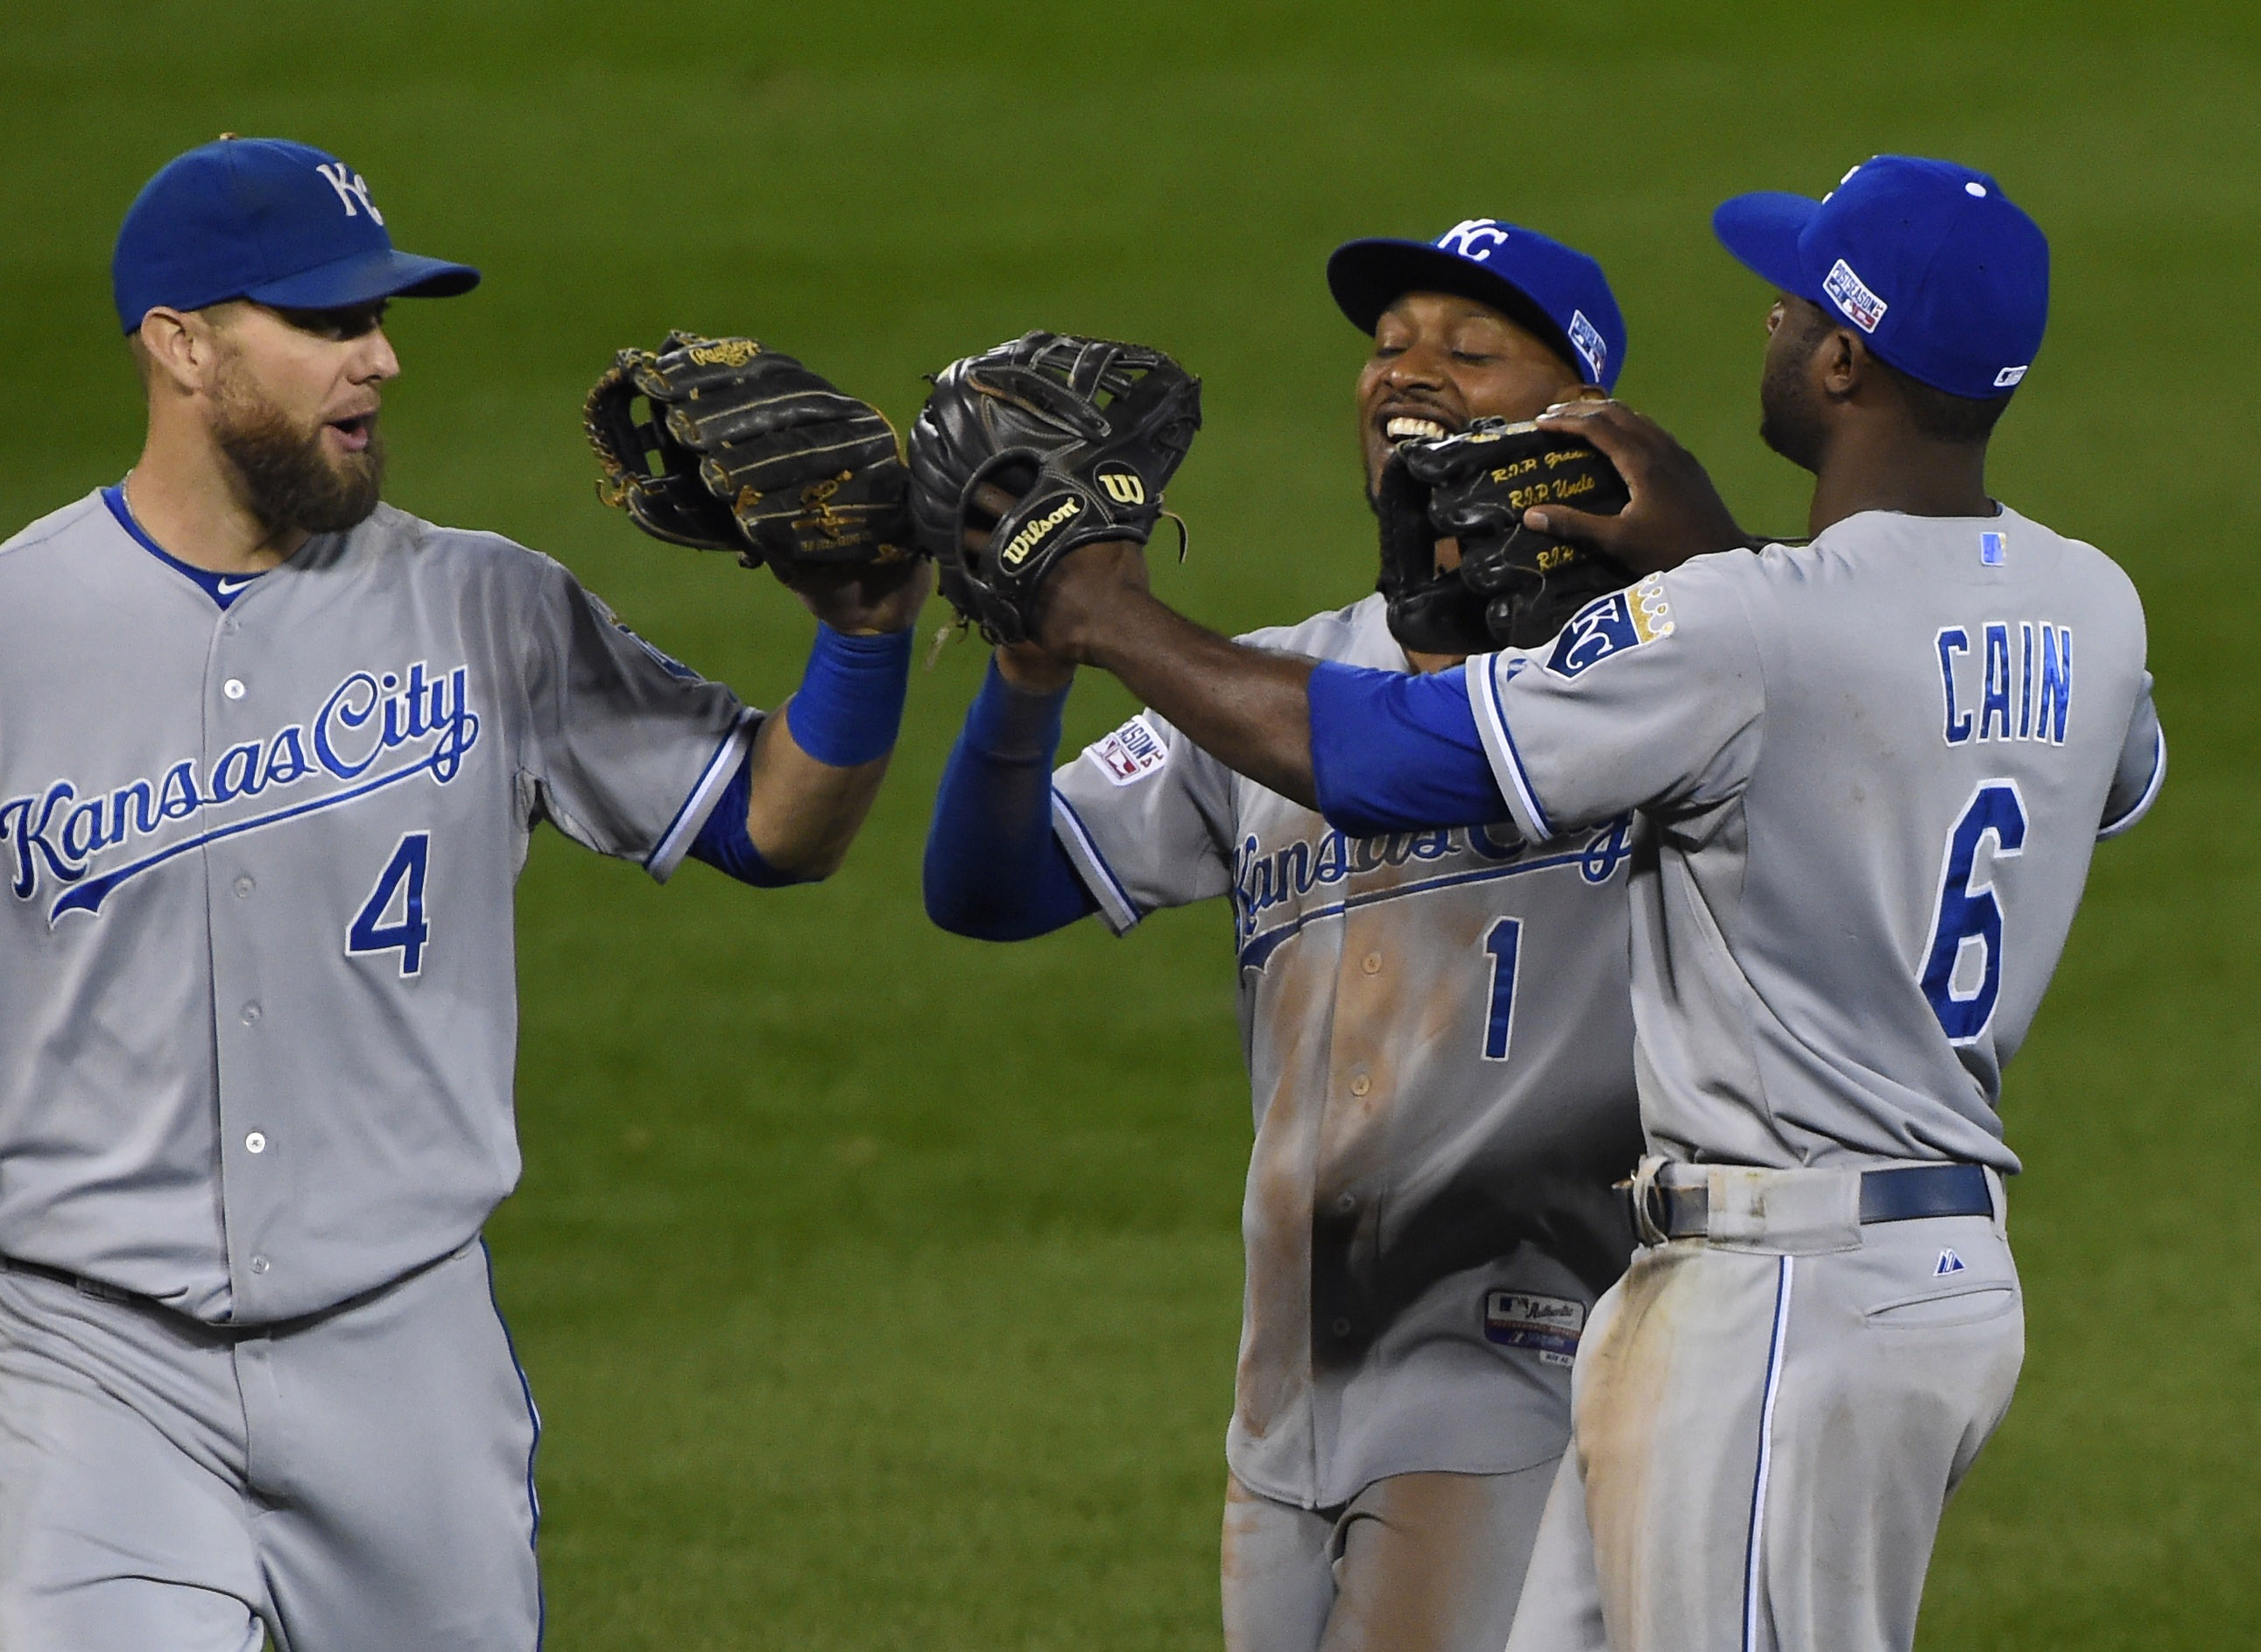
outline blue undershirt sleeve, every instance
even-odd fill
[[[1331,825],[1354,836],[1493,823],[1511,818],[1480,740],[1463,668],[1418,676],[1326,662],[1319,665],[1310,678],[1309,695],[1314,776],[1321,812]]]
[[[943,773],[923,862],[925,909],[934,924],[954,933],[997,942],[1027,939],[1060,928],[1098,910],[1098,904],[1052,831],[1052,770],[1060,736],[1066,691],[1044,696],[1019,693],[1004,682],[993,662]]]
[[[750,797],[751,741],[746,756],[707,817],[687,854],[743,883],[759,887],[778,887],[815,881],[772,867],[761,855],[746,831]]]

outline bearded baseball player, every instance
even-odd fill
[[[1638,811],[1651,833],[1633,869],[1633,984],[1641,1112],[1649,1149],[1632,1187],[1644,1248],[1590,1317],[1575,1376],[1574,1432],[1526,1577],[1511,1652],[1906,1651],[1942,1507],[2008,1405],[2023,1352],[2021,1289],[2006,1236],[2004,1178],[2018,1169],[1997,1111],[2002,1068],[2024,1039],[2065,941],[2096,840],[2131,827],[2157,797],[2165,769],[2137,593],[2108,558],[1997,503],[1985,487],[1988,436],[2036,355],[2047,317],[2048,245],[1987,175],[1943,161],[1882,155],[1855,168],[1825,200],[1766,193],[1728,201],[1713,220],[1725,246],[1776,288],[1761,397],[1767,442],[1816,476],[1806,542],[1748,548],[1695,461],[1657,428],[1612,403],[1540,421],[1607,451],[1630,486],[1630,504],[1613,518],[1540,502],[1520,526],[1604,548],[1645,577],[1582,610],[1548,646],[1472,657],[1461,670],[1418,676],[1263,654],[1205,633],[1152,599],[1129,547],[1090,547],[1059,564],[1037,618],[1048,649],[1113,670],[1206,750],[1357,835],[1509,818],[1538,840]]]
[[[766,719],[633,636],[559,564],[496,536],[437,526],[382,504],[381,395],[400,368],[384,326],[387,299],[464,293],[477,271],[397,251],[365,179],[332,155],[281,140],[223,139],[169,163],[133,202],[116,243],[115,301],[147,397],[147,442],[132,471],[0,545],[0,863],[6,870],[0,1118],[0,1645],[22,1652],[334,1652],[535,1648],[541,1630],[532,1457],[539,1424],[493,1301],[480,1226],[514,1183],[513,886],[538,822],[665,879],[689,854],[757,883],[810,880],[836,867],[869,807],[895,734],[922,564],[802,583],[822,625],[800,694]]]
[[[1256,1134],[1245,1196],[1245,1298],[1222,1546],[1225,1643],[1236,1652],[1499,1652],[1568,1427],[1570,1364],[1593,1302],[1625,1267],[1634,1241],[1617,1182],[1640,1155],[1628,981],[1627,820],[1597,820],[1544,844],[1511,824],[1505,811],[1454,830],[1369,835],[1332,828],[1307,805],[1233,773],[1150,709],[1052,772],[1072,668],[1029,644],[1000,648],[944,776],[925,862],[928,912],[945,929],[991,940],[1025,940],[1095,913],[1119,935],[1152,910],[1223,896],[1231,902]],[[1426,241],[1354,240],[1331,255],[1327,276],[1344,313],[1374,340],[1355,392],[1364,479],[1375,508],[1395,444],[1464,431],[1481,418],[1518,419],[1616,383],[1626,343],[1619,310],[1598,263],[1532,230],[1477,218]],[[1436,671],[1495,646],[1481,600],[1418,533],[1418,568],[1387,534],[1379,593],[1245,641],[1385,672]]]

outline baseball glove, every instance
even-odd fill
[[[1388,468],[1403,470],[1396,510],[1402,518],[1412,500],[1422,499],[1428,540],[1453,536],[1461,547],[1457,579],[1480,604],[1486,647],[1532,647],[1549,640],[1576,611],[1595,597],[1630,584],[1632,572],[1607,554],[1532,532],[1521,523],[1525,509],[1559,502],[1595,514],[1616,514],[1629,503],[1629,491],[1609,459],[1586,442],[1527,424],[1482,418],[1457,435],[1402,444]],[[1392,523],[1387,486],[1384,493],[1385,581],[1389,576]],[[1434,605],[1462,622],[1462,611],[1439,597]],[[1400,520],[1395,531],[1403,539],[1412,533]],[[1407,580],[1404,588],[1418,597],[1420,590]],[[1395,554],[1404,560],[1411,554],[1401,545]]]
[[[878,410],[842,393],[799,361],[747,338],[712,339],[671,332],[657,351],[622,349],[585,401],[584,427],[605,473],[599,496],[652,536],[678,545],[735,552],[750,569],[766,561],[788,583],[812,571],[838,571],[909,560],[916,551],[906,503],[908,479],[895,433]],[[633,405],[640,397],[649,404],[650,418],[638,422]]]
[[[922,547],[937,558],[939,590],[961,616],[994,644],[1018,643],[1034,635],[1042,584],[1064,555],[1079,546],[1103,539],[1145,542],[1162,511],[1162,490],[1182,461],[1200,425],[1200,382],[1159,350],[1040,331],[950,365],[933,376],[934,392],[909,433],[911,504]],[[975,496],[985,484],[1001,488],[1017,502],[1001,516],[984,509]],[[968,534],[983,536],[979,550],[968,548]]]

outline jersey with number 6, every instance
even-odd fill
[[[465,1242],[515,1181],[513,886],[537,821],[666,876],[737,764],[750,718],[727,689],[700,680],[630,635],[556,563],[495,536],[436,527],[385,505],[348,533],[317,536],[284,565],[253,579],[202,579],[145,541],[113,489],[54,512],[0,549],[0,1253],[103,1280],[208,1319],[257,1324],[312,1312],[373,1288]]]
[[[1059,769],[1053,783],[1056,830],[1117,933],[1155,908],[1229,896],[1256,1133],[1245,1200],[1245,1314],[1228,1460],[1242,1482],[1265,1495],[1312,1507],[1339,1505],[1382,1477],[1418,1470],[1507,1473],[1558,1456],[1568,1435],[1568,1370],[1589,1306],[1626,1266],[1633,1239],[1617,1180],[1639,1155],[1628,982],[1627,822],[1610,819],[1541,844],[1505,824],[1359,840],[1331,830],[1318,815],[1230,771],[1147,712]],[[1357,666],[1409,670],[1376,597],[1248,641]]]
[[[1654,1149],[1672,1157],[1783,1168],[1888,1160],[1963,1160],[2016,1170],[1996,1109],[2002,1067],[2022,1041],[2065,944],[2097,839],[2128,828],[2158,793],[2166,753],[2150,698],[2142,606],[2128,576],[2099,551],[2006,510],[1992,518],[1928,518],[1872,511],[1837,522],[1808,545],[1714,554],[1585,607],[1547,649],[1470,661],[1467,677],[1486,753],[1516,819],[1532,831],[1565,831],[1636,806],[1655,827],[1656,860],[1635,876],[1634,986],[1644,1121]]]

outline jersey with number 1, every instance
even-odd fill
[[[1568,1435],[1568,1373],[1589,1305],[1625,1269],[1633,1241],[1623,1198],[1611,1189],[1639,1155],[1628,983],[1627,822],[1605,819],[1552,843],[1530,840],[1507,823],[1358,840],[1330,829],[1319,815],[1231,772],[1149,711],[1059,769],[1054,784],[1056,830],[1117,933],[1155,908],[1229,896],[1256,1131],[1244,1204],[1245,1321],[1228,1458],[1240,1480],[1265,1495],[1317,1508],[1343,1504],[1380,1477],[1412,1471],[1511,1472],[1559,1455]],[[1248,641],[1361,667],[1410,670],[1378,596]]]
[[[2159,791],[2166,751],[2150,697],[2142,605],[2126,574],[2099,551],[2006,510],[1989,518],[1936,518],[1870,511],[1833,525],[1809,545],[1714,554],[1585,607],[1547,648],[1470,661],[1467,678],[1486,754],[1516,818],[1530,830],[1561,831],[1635,806],[1654,827],[1655,862],[1636,873],[1633,984],[1644,1123],[1654,1150],[1676,1158],[1784,1168],[1891,1160],[1974,1162],[2015,1171],[1997,1110],[2002,1069],[2023,1041],[2067,939],[2097,840],[2131,826]]]
[[[261,1324],[333,1305],[463,1244],[515,1182],[513,886],[536,822],[666,876],[740,762],[750,717],[725,687],[701,681],[632,636],[557,563],[495,536],[438,527],[385,505],[349,533],[316,536],[284,564],[255,578],[216,581],[164,557],[111,489],[49,516],[0,547],[0,1253],[101,1279],[208,1319]]]

